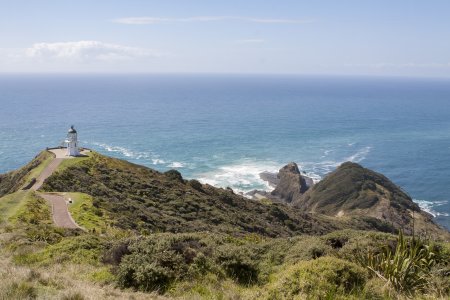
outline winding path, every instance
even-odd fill
[[[52,210],[53,220],[55,224],[59,227],[75,229],[77,228],[81,229],[81,227],[77,225],[69,213],[67,204],[66,200],[63,196],[55,194],[48,194],[40,193],[39,195],[48,201],[52,204]]]
[[[78,229],[83,229],[77,225],[69,213],[67,203],[65,197],[61,195],[55,194],[38,192],[39,187],[40,188],[45,180],[52,175],[52,174],[58,167],[64,159],[72,159],[74,158],[64,157],[64,150],[60,149],[50,150],[55,156],[45,169],[41,172],[33,186],[30,189],[34,191],[37,191],[40,196],[50,202],[52,206],[52,210],[53,220],[56,226],[65,228]]]
[[[49,164],[39,175],[35,183],[30,189],[36,191],[42,186],[44,181],[54,172],[63,160],[63,158],[53,158],[53,159]]]

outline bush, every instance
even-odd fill
[[[286,261],[290,263],[295,263],[301,260],[308,260],[315,259],[329,254],[333,251],[332,247],[318,237],[308,236],[303,236],[298,238],[298,240],[288,251],[286,257]]]
[[[186,277],[190,271],[196,271],[200,270],[205,271],[208,265],[205,261],[205,256],[199,254],[206,251],[204,244],[199,241],[199,238],[191,235],[180,235],[162,234],[148,237],[132,244],[128,248],[132,253],[122,257],[118,272],[118,282],[121,287],[133,287],[143,291],[154,291],[165,292],[171,283],[177,279]]]
[[[258,265],[258,261],[251,259],[254,257],[254,253],[247,247],[231,245],[223,245],[218,251],[216,259],[217,263],[223,268],[227,275],[234,279],[241,284],[248,285],[257,282],[259,273]]]
[[[16,263],[31,264],[50,265],[56,263],[61,263],[69,261],[75,263],[97,265],[100,263],[100,259],[99,259],[104,247],[104,242],[100,237],[92,235],[81,235],[83,236],[68,237],[55,244],[49,245],[42,251],[21,255],[14,256],[14,260]]]
[[[197,180],[193,179],[191,180],[189,180],[189,185],[193,188],[198,191],[203,192],[202,184]]]
[[[344,295],[361,291],[367,279],[367,272],[361,267],[353,263],[336,258],[328,257],[322,257],[315,260],[300,262],[281,272],[281,277],[269,290],[269,298],[274,299],[288,299],[307,297],[323,299],[333,298],[337,295]]]
[[[164,173],[168,178],[173,180],[178,181],[183,183],[184,182],[182,176],[180,172],[176,170],[169,170]]]
[[[128,240],[124,240],[126,241],[121,241],[113,243],[109,245],[107,245],[107,249],[105,253],[103,255],[102,262],[116,266],[118,266],[125,255],[131,254],[131,251],[129,249],[130,241]]]

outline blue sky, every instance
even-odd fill
[[[242,0],[238,1],[192,0],[175,0],[152,1],[79,0],[75,1],[55,0],[26,1],[22,0],[0,1],[0,72],[122,72],[126,73],[141,72],[155,73],[168,72],[322,74],[450,77],[450,1],[418,1],[413,0],[383,1],[304,1]]]

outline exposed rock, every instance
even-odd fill
[[[271,197],[270,196],[270,193],[269,193],[265,191],[258,190],[254,189],[256,190],[253,190],[242,195],[253,200],[260,200]]]
[[[292,162],[281,168],[277,176],[279,181],[274,191],[272,191],[271,195],[279,198],[290,204],[292,201],[297,199],[308,190],[308,186],[305,179],[301,174],[296,163]]]
[[[260,178],[268,183],[271,187],[276,188],[280,181],[280,178],[278,177],[278,173],[273,173],[265,171],[259,174]]]

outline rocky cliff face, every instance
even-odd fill
[[[271,192],[271,196],[278,198],[285,202],[290,203],[295,200],[300,199],[298,198],[308,190],[308,186],[306,181],[304,177],[302,176],[296,163],[292,162],[281,168],[277,176],[279,181],[275,189]]]

